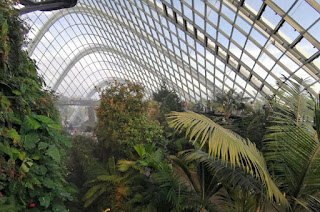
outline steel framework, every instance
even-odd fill
[[[266,0],[123,0],[97,1],[79,0],[75,7],[52,12],[36,12],[25,15],[34,29],[30,34],[32,41],[28,48],[30,56],[38,61],[40,70],[49,86],[60,93],[72,98],[89,96],[94,97],[92,93],[94,86],[109,78],[127,79],[144,84],[149,92],[155,91],[163,80],[185,100],[192,101],[211,98],[216,92],[230,89],[234,89],[247,97],[254,99],[272,94],[277,86],[277,81],[294,76],[306,79],[305,84],[311,93],[316,94],[320,91],[319,75],[320,71],[320,5],[314,0],[298,0],[292,1]]]

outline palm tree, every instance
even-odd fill
[[[286,199],[272,180],[269,174],[266,163],[263,156],[257,149],[254,144],[249,141],[244,139],[230,131],[225,129],[208,118],[204,116],[188,111],[186,112],[172,112],[169,116],[171,126],[178,130],[186,129],[186,135],[190,135],[190,140],[193,140],[193,143],[199,143],[201,149],[206,145],[208,156],[216,160],[219,160],[226,166],[232,167],[234,170],[238,168],[244,172],[259,180],[264,188],[262,196],[270,201],[274,201],[287,207],[288,203]],[[230,180],[233,176],[229,176]]]
[[[320,211],[319,203],[320,199],[320,142],[319,138],[320,128],[320,115],[319,102],[314,103],[314,109],[307,104],[311,98],[308,98],[302,79],[295,78],[295,81],[291,80],[287,80],[287,82],[282,84],[280,91],[284,91],[281,99],[282,101],[272,102],[273,108],[271,122],[273,125],[269,127],[265,141],[264,154],[270,171],[280,189],[285,193],[290,205],[291,211],[303,211],[303,209],[310,211]],[[314,115],[314,126],[315,130],[313,130],[310,115],[313,111]],[[309,123],[307,120],[309,116]]]
[[[186,128],[186,133],[194,143],[199,143],[201,147],[207,146],[207,156],[203,155],[204,151],[195,158],[203,160],[212,161],[221,160],[227,167],[231,167],[235,170],[240,169],[253,178],[262,182],[261,194],[263,198],[267,197],[272,202],[274,199],[276,203],[280,203],[280,208],[292,211],[320,211],[320,142],[320,104],[318,101],[312,109],[306,102],[310,102],[301,80],[296,79],[282,83],[280,91],[281,97],[271,102],[272,108],[270,119],[272,126],[268,127],[268,133],[265,139],[264,152],[263,156],[251,142],[243,139],[229,131],[224,129],[206,117],[191,112],[179,113],[172,113],[169,118],[171,118],[171,125],[178,130]],[[310,111],[314,113],[314,126],[315,130],[311,130],[312,126],[310,115]],[[257,211],[263,209],[260,204],[258,199]],[[233,179],[226,174],[225,179]],[[247,184],[252,185],[252,179],[248,178],[250,182]],[[241,184],[239,188],[243,188],[244,183]]]
[[[165,157],[164,151],[160,148],[156,148],[154,143],[145,145],[141,144],[135,145],[134,148],[137,154],[137,157],[133,157],[132,160],[120,160],[118,163],[118,169],[127,175],[130,187],[129,191],[131,195],[125,204],[129,211],[147,211],[145,212],[154,211],[169,211],[173,208],[179,208],[178,191],[180,182],[176,179],[172,178],[172,170]]]
[[[114,157],[111,157],[108,161],[107,167],[108,171],[106,170],[105,174],[97,176],[96,179],[92,180],[88,182],[89,187],[90,187],[83,198],[84,202],[84,207],[87,208],[99,200],[103,199],[108,200],[103,202],[98,205],[111,208],[122,208],[123,204],[127,199],[129,188],[128,175],[122,176],[118,170],[116,164]],[[104,198],[108,196],[110,198]]]
[[[170,159],[174,162],[175,168],[175,176],[182,182],[187,186],[190,196],[189,194],[188,203],[193,202],[189,206],[190,209],[204,211],[206,210],[211,211],[218,211],[216,205],[211,201],[214,197],[219,191],[222,187],[220,182],[212,173],[205,164],[204,162],[196,161],[192,159],[182,157],[181,158],[174,156],[170,156]],[[190,168],[189,164],[194,162],[195,168]]]
[[[226,120],[229,119],[230,115],[231,115],[238,110],[242,110],[246,109],[246,105],[242,102],[249,100],[249,98],[245,97],[241,97],[241,94],[237,93],[234,89],[230,89],[227,93],[223,92],[222,93],[218,93],[216,97],[216,102],[220,103],[222,106]]]
[[[185,183],[192,195],[189,195],[188,202],[193,202],[192,207],[189,207],[196,211],[247,211],[245,212],[255,211],[256,203],[253,198],[253,196],[259,196],[262,192],[262,187],[257,180],[250,175],[245,173],[238,167],[232,168],[230,164],[226,166],[222,161],[216,158],[215,159],[209,156],[205,151],[192,149],[185,151],[179,153],[181,157],[169,156],[175,165],[175,171],[180,180]]]

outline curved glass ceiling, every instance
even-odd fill
[[[164,79],[184,99],[193,101],[211,98],[216,91],[234,89],[247,97],[255,98],[272,94],[278,80],[284,76],[289,77],[295,75],[306,80],[310,91],[315,94],[320,92],[319,76],[320,72],[320,8],[319,1],[313,0],[183,0],[96,0],[80,0],[76,7],[52,12],[35,12],[22,16],[28,20],[32,28],[29,34],[31,41],[28,47],[29,55],[38,61],[38,66],[48,86],[67,97],[76,98],[98,98],[95,86],[103,87],[106,82],[128,80],[142,83],[149,93],[157,89]]]

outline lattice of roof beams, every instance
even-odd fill
[[[289,78],[295,75],[304,79],[309,91],[316,95],[320,90],[319,76],[320,72],[320,10],[319,1],[311,0],[175,0],[79,0],[75,7],[51,12],[34,12],[23,16],[30,24],[33,30],[28,34],[31,40],[28,50],[31,57],[37,60],[40,71],[48,85],[59,93],[72,98],[98,98],[94,88],[108,79],[117,78],[142,83],[150,94],[158,88],[163,80],[184,99],[194,101],[202,99],[209,99],[218,91],[233,89],[252,99],[272,94],[278,80],[284,76]]]

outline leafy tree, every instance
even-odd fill
[[[163,82],[160,87],[160,89],[156,92],[153,93],[153,99],[158,102],[159,102],[160,106],[161,113],[166,114],[172,111],[176,111],[180,112],[183,111],[183,104],[181,100],[175,91],[169,90],[165,82]]]
[[[230,116],[238,111],[243,111],[248,110],[253,111],[246,105],[245,101],[249,100],[249,98],[243,98],[241,94],[237,93],[235,90],[231,89],[227,92],[228,93],[222,92],[217,94],[215,98],[217,99],[214,102],[220,103],[222,106],[226,121],[227,120],[228,120]]]
[[[155,123],[148,120],[148,102],[143,100],[144,90],[140,85],[128,81],[125,83],[116,83],[111,85],[100,93],[101,101],[97,111],[98,122],[96,130],[98,141],[101,147],[103,160],[106,161],[109,156],[114,156],[117,160],[121,158],[128,158],[133,151],[134,145],[154,142],[160,145],[164,145],[164,140],[162,136],[162,132],[159,126]]]
[[[153,93],[153,100],[159,104],[159,108],[157,111],[153,102],[153,106],[154,105],[152,110],[149,111],[153,113],[151,117],[159,122],[163,129],[163,136],[169,141],[166,147],[170,155],[171,154],[175,154],[180,151],[186,146],[188,146],[188,143],[184,137],[184,136],[177,133],[171,128],[169,127],[166,116],[168,114],[172,111],[176,111],[180,112],[184,110],[183,103],[175,91],[169,90],[165,82],[163,81],[158,91]]]

